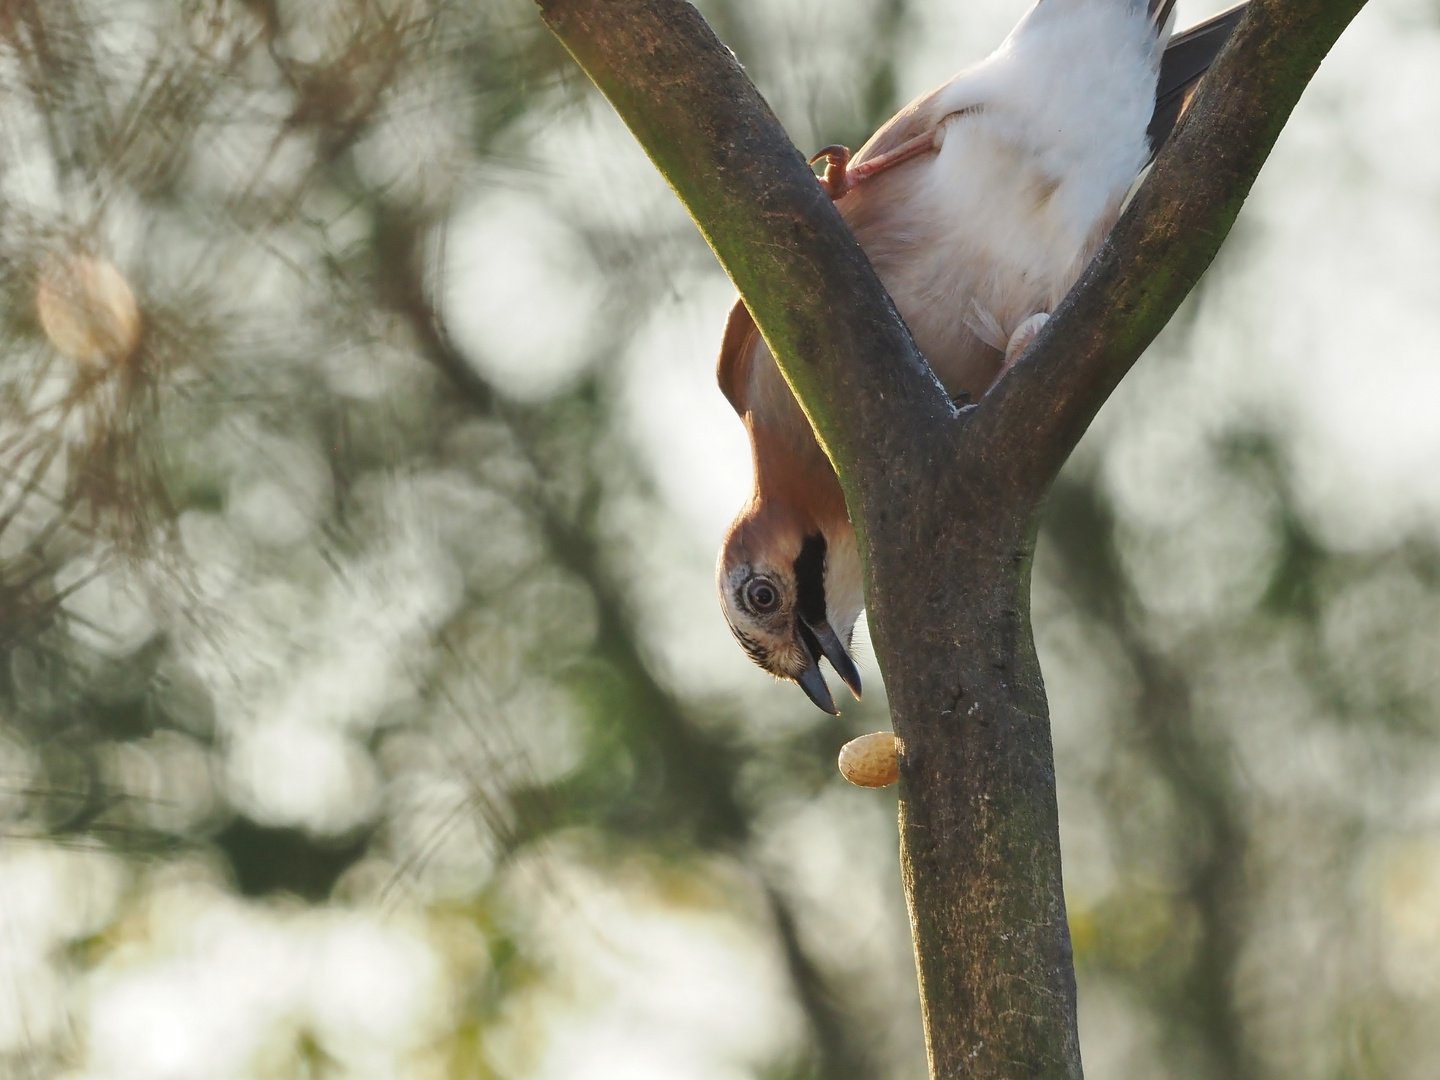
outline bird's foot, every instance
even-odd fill
[[[1008,370],[1025,351],[1034,340],[1041,329],[1050,319],[1049,313],[1040,312],[1031,315],[1020,323],[1009,339],[1005,349],[1004,370]]]
[[[824,159],[826,165],[820,183],[832,200],[837,200],[846,193],[853,184],[848,173],[848,166],[851,155],[849,148],[839,144],[833,144],[818,151],[809,161],[812,166]]]
[[[861,183],[886,170],[919,155],[939,149],[945,128],[941,127],[923,133],[884,153],[874,155],[854,167],[849,166],[852,155],[850,149],[840,144],[833,144],[822,149],[810,159],[811,166],[824,159],[826,167],[820,182],[833,201],[837,200]]]

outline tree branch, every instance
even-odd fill
[[[889,460],[905,454],[908,433],[922,417],[937,427],[955,416],[951,403],[919,353],[877,276],[812,172],[736,60],[691,4],[678,0],[537,0],[545,21],[607,97],[687,208],[744,298],[846,485],[853,464],[867,458]],[[868,444],[861,436],[880,435],[882,444]]]
[[[1063,894],[1048,712],[1029,621],[1029,577],[1039,510],[1051,482],[1094,414],[1213,259],[1291,109],[1320,61],[1364,0],[1255,0],[1177,134],[1102,251],[1026,357],[979,406],[957,413],[921,358],[860,248],[737,63],[684,0],[537,0],[547,22],[612,103],[679,195],[740,290],[837,469],[860,542],[870,623],[901,745],[901,866],[911,915],[932,1077],[1079,1079],[1074,975]]]
[[[1317,67],[1366,0],[1254,0],[1129,207],[1089,267],[1025,356],[980,405],[968,435],[977,442],[1011,446],[1007,483],[1027,492],[1049,484],[1110,393],[1167,322],[1217,254],[1273,145]]]

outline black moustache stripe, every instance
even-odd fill
[[[823,534],[816,533],[805,537],[799,554],[793,562],[797,591],[797,610],[801,618],[813,625],[826,621],[826,606],[824,582],[827,542]]]

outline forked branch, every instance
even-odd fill
[[[1111,238],[1030,350],[978,407],[957,414],[915,346],[859,246],[737,62],[685,0],[537,0],[547,22],[612,103],[681,198],[739,289],[837,469],[861,546],[870,624],[900,740],[902,872],[910,905],[932,1077],[1078,1079],[1081,1074],[1075,1013],[1075,986],[1063,895],[1048,713],[1029,621],[1029,574],[1038,509],[1054,476],[1100,406],[1179,305],[1218,251],[1282,126],[1320,62],[1364,0],[1256,0]]]

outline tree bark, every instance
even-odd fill
[[[901,743],[901,843],[932,1078],[1079,1078],[1073,962],[1064,905],[1048,712],[1028,617],[1030,571],[1040,506],[1059,468],[1104,400],[1169,318],[1215,255],[1289,113],[1317,66],[1364,0],[1255,0],[1141,189],[1103,249],[1024,358],[979,405],[956,411],[924,362],[862,251],[738,63],[684,0],[536,0],[549,26],[618,111],[689,210],[739,289],[838,472],[861,546],[870,624]]]

